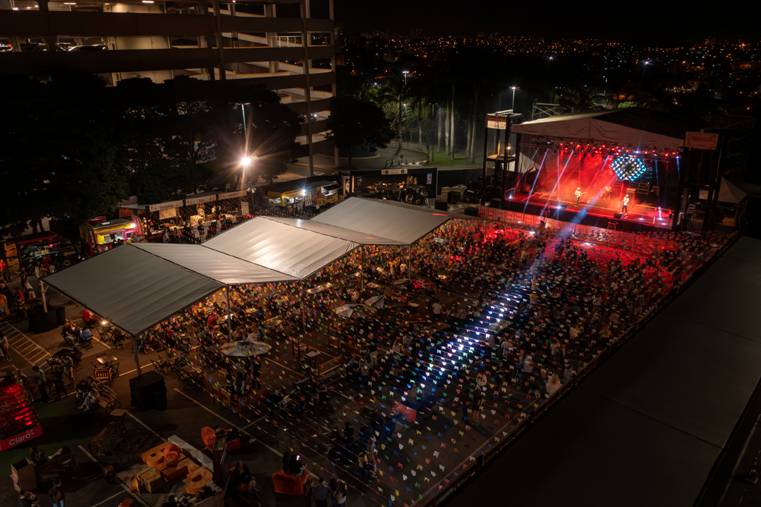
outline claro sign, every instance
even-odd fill
[[[16,447],[42,435],[42,427],[38,425],[38,426],[19,434],[0,440],[0,452]]]

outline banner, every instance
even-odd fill
[[[240,191],[235,191],[223,193],[218,194],[218,199],[221,200],[237,198],[241,198],[246,196],[246,190],[238,190]]]
[[[174,218],[177,216],[177,209],[175,208],[166,208],[168,209],[163,209],[159,210],[159,219],[162,220]]]
[[[183,206],[183,200],[177,200],[175,201],[169,201],[161,203],[149,205],[148,210],[152,212],[158,211],[170,208],[177,208]]]
[[[695,149],[714,151],[718,145],[719,134],[712,133],[688,131],[685,135],[685,147]]]
[[[217,195],[215,194],[208,195],[186,198],[185,201],[185,205],[188,206],[212,202],[216,201]]]

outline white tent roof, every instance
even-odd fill
[[[404,243],[366,233],[335,226],[313,220],[307,220],[291,218],[277,217],[266,217],[270,220],[273,220],[290,226],[312,231],[321,234],[342,239],[364,245],[404,245]]]
[[[262,217],[257,217],[235,227],[228,231],[219,235],[204,243],[205,247],[236,257],[297,278],[304,278],[354,249],[359,245],[353,242],[321,234],[282,223]]]
[[[361,244],[408,245],[427,234],[450,218],[449,214],[389,202],[351,198],[309,221],[258,217],[237,226],[200,245],[141,243],[122,246],[49,276],[43,281],[127,331],[136,335],[226,285],[288,281],[302,279],[345,255]]]
[[[136,334],[163,320],[224,286],[222,283],[175,264],[131,245],[124,245],[46,277],[44,281],[126,331]]]
[[[399,244],[410,245],[435,229],[451,218],[448,213],[422,208],[400,205],[394,202],[352,197],[311,219],[310,221],[329,225],[391,240]]]
[[[668,121],[658,118],[656,113],[639,110],[620,110],[595,113],[553,116],[526,122],[512,126],[511,130],[516,133],[536,136],[575,139],[582,141],[594,141],[626,146],[630,145],[661,150],[676,150],[683,146],[684,142],[683,132],[681,132],[682,137],[677,137],[680,132],[678,128],[671,125],[664,125]]]
[[[267,268],[217,251],[200,245],[153,243],[136,243],[134,246],[178,265],[227,285],[242,284],[251,284],[295,280],[294,277]]]

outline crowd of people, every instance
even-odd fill
[[[351,487],[381,499],[417,500],[428,494],[472,453],[485,450],[523,425],[548,399],[558,394],[650,315],[668,295],[702,266],[726,238],[719,233],[704,235],[668,231],[632,234],[590,228],[509,226],[491,221],[452,219],[409,248],[366,246],[327,266],[305,281],[232,287],[155,326],[139,338],[140,351],[161,351],[158,367],[200,385],[222,403],[257,423],[250,430],[286,440],[304,456],[315,478],[308,491],[314,505],[344,506]],[[67,384],[73,384],[74,357],[60,356],[46,369],[37,368],[25,383],[38,401],[66,395]],[[243,463],[229,473],[236,496],[255,505],[258,487]],[[238,357],[224,353],[226,344],[253,340],[267,344],[270,353]],[[62,332],[75,350],[92,336],[68,323]],[[94,402],[86,385],[79,385],[77,400],[83,410]],[[175,241],[199,240],[191,229]],[[7,340],[0,340],[0,354],[7,354]]]
[[[345,479],[351,486],[375,485],[369,489],[384,496],[417,498],[453,469],[461,459],[496,435],[508,434],[639,324],[672,290],[704,262],[722,238],[669,232],[634,235],[619,233],[609,238],[574,235],[570,230],[523,229],[482,221],[452,220],[408,249],[368,246],[328,266],[304,282],[238,287],[230,291],[230,312],[223,294],[210,298],[158,326],[146,335],[143,346],[166,351],[167,357],[181,358],[189,376],[226,404],[250,417],[268,415],[275,425],[256,429],[273,432],[284,426],[315,462],[322,463],[319,473]],[[226,343],[248,339],[265,342],[273,348],[270,355],[260,358],[231,358],[221,351]],[[304,360],[309,350],[318,350],[329,369]],[[356,305],[350,316],[336,314],[337,307]],[[619,241],[635,241],[638,249],[623,248]],[[357,407],[350,411],[342,409],[348,398]],[[425,453],[415,446],[424,441]]]

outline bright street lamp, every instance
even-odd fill
[[[239,162],[240,166],[244,169],[246,169],[252,165],[255,161],[257,158],[256,156],[246,155],[245,155],[240,158]]]
[[[514,110],[515,98],[516,91],[518,88],[518,87],[514,85],[509,88],[512,90],[512,97],[511,110]]]

